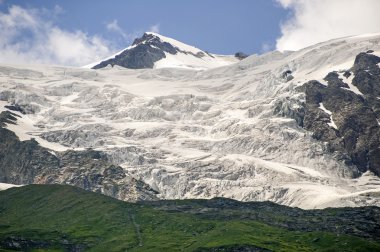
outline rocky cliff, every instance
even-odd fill
[[[331,152],[337,152],[341,153],[340,158],[346,162],[352,163],[357,166],[360,172],[372,171],[380,177],[380,127],[378,118],[380,118],[380,69],[378,65],[380,58],[370,52],[365,53],[361,53],[356,56],[353,67],[346,71],[336,72],[331,72],[323,79],[327,82],[327,86],[317,81],[310,81],[303,86],[306,96],[306,100],[305,113],[303,123],[304,128],[313,132],[313,136],[318,140],[328,142],[328,147]]]
[[[102,152],[92,150],[76,151],[71,150],[56,153],[39,145],[37,141],[33,139],[24,141],[19,140],[15,133],[3,127],[6,123],[17,124],[17,115],[9,111],[2,111],[0,115],[0,181],[5,183],[14,184],[67,184],[76,186],[91,191],[102,193],[109,196],[128,201],[149,200],[155,200],[158,193],[143,182],[135,179],[126,173],[125,170],[110,163]]]

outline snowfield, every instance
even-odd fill
[[[380,52],[380,35],[362,36],[332,40],[294,52],[272,52],[262,55],[253,55],[237,63],[201,66],[199,62],[191,62],[192,67],[186,67],[186,60],[172,55],[157,63],[157,69],[134,70],[117,67],[96,70],[50,66],[38,66],[0,65],[0,110],[6,110],[5,105],[19,104],[30,113],[19,114],[18,125],[7,125],[22,140],[34,138],[42,145],[56,152],[71,149],[93,148],[107,152],[113,163],[120,165],[131,175],[142,180],[160,192],[160,197],[164,199],[209,198],[220,196],[246,201],[269,201],[306,209],[330,207],[380,205],[380,179],[369,172],[353,180],[351,168],[334,158],[334,153],[328,153],[324,144],[313,139],[311,133],[298,126],[295,120],[281,116],[280,112],[301,106],[305,98],[298,88],[308,80],[322,80],[329,71],[350,69],[357,54],[370,49]],[[290,69],[294,78],[288,82],[281,74]],[[352,92],[359,91],[350,83]],[[336,127],[331,117],[331,127]],[[197,50],[190,46],[187,50]],[[321,103],[321,109],[326,110]]]

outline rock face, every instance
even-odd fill
[[[157,36],[153,34],[149,33],[145,33],[141,38],[136,39],[133,43],[131,48],[125,50],[121,53],[113,58],[103,61],[92,68],[95,69],[103,68],[109,65],[113,66],[116,65],[132,69],[153,68],[154,63],[166,57],[165,52],[174,55],[178,53],[191,54],[195,57],[201,58],[205,56],[205,54],[201,52],[195,54],[191,52],[182,50],[178,48],[167,42],[163,41]]]
[[[380,58],[369,53],[361,53],[356,57],[354,65],[350,70],[343,73],[331,72],[323,79],[328,82],[326,86],[317,81],[310,81],[303,86],[306,96],[306,102],[305,113],[303,123],[304,128],[313,132],[314,138],[321,141],[328,142],[328,147],[331,152],[340,152],[340,158],[346,162],[355,164],[361,172],[371,171],[380,176],[380,128],[378,120],[379,116],[380,100],[380,69],[378,65]]]
[[[249,55],[246,54],[242,52],[237,52],[236,54],[235,52],[235,57],[239,59],[240,60],[247,58]]]
[[[12,184],[67,184],[77,186],[87,190],[97,192],[126,201],[151,200],[156,199],[157,192],[152,189],[145,183],[135,179],[126,173],[122,167],[111,164],[103,153],[89,149],[84,151],[75,151],[71,150],[55,153],[41,146],[33,139],[25,141],[20,141],[16,135],[11,131],[3,127],[6,123],[17,124],[17,115],[8,111],[3,111],[0,115],[0,181]]]
[[[291,70],[287,70],[282,73],[282,78],[287,82],[295,78],[292,76],[292,72]]]

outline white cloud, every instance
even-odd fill
[[[40,9],[27,9],[14,5],[8,8],[8,12],[0,12],[0,29],[3,35],[0,38],[0,62],[9,63],[32,63],[53,64],[79,66],[93,62],[110,55],[114,51],[110,49],[111,43],[97,36],[91,36],[79,30],[73,32],[62,30],[43,16],[46,10]],[[56,6],[53,12],[58,13],[63,11],[62,7]]]
[[[160,31],[160,24],[156,24],[152,26],[151,26],[148,31],[151,32],[155,33],[159,33]]]
[[[106,43],[100,38],[96,36],[89,36],[79,30],[73,33],[62,30],[58,28],[53,28],[50,33],[47,43],[48,47],[44,47],[51,54],[53,62],[61,62],[72,65],[79,66],[86,64],[95,60],[94,55],[99,55],[99,58],[103,58],[110,55],[110,51]]]
[[[263,42],[265,43],[262,43],[261,48],[261,52],[264,53],[268,52],[272,50],[273,50],[273,44],[267,42]]]
[[[281,26],[282,36],[278,38],[276,46],[278,50],[297,50],[313,44],[335,38],[360,34],[367,33],[375,33],[380,32],[380,17],[379,13],[380,7],[380,0],[276,0],[283,7],[291,10],[294,15],[287,20]]]
[[[56,4],[54,7],[53,12],[56,16],[57,15],[61,14],[65,12],[63,8],[64,7],[59,6],[61,5]]]
[[[116,33],[120,35],[125,39],[129,39],[129,37],[127,33],[125,32],[124,31],[119,25],[117,20],[116,19],[111,22],[106,24],[106,28],[110,31],[116,32]]]

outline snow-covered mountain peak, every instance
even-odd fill
[[[207,53],[200,49],[171,38],[152,32],[145,32],[141,39],[136,39],[133,44],[133,45],[137,45],[139,43],[147,43],[151,42],[156,39],[163,43],[168,43],[172,45],[174,47],[179,49],[180,51],[193,53],[194,54],[203,53]]]
[[[238,62],[239,59],[231,55],[215,55],[168,37],[155,33],[145,32],[142,37],[134,40],[133,44],[116,54],[102,61],[85,66],[88,68],[100,69],[108,66],[109,65],[113,66],[116,65],[127,68],[135,69],[150,68],[182,68],[198,70],[203,70],[217,67],[224,66]]]

